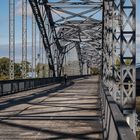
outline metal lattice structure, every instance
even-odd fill
[[[22,77],[25,78],[27,77],[27,0],[22,0]]]
[[[127,115],[129,120],[128,120],[130,125],[135,132],[135,125],[133,125],[135,122],[135,104],[136,94],[135,96],[136,88],[136,72],[135,68],[136,62],[136,47],[135,42],[136,42],[135,38],[136,38],[136,15],[135,11],[136,7],[136,2],[135,0],[127,1],[122,0],[120,6],[120,18],[121,24],[120,29],[121,37],[120,46],[121,52],[120,54],[121,64],[121,103],[123,110],[124,114],[126,114]],[[129,63],[126,62],[129,61]]]
[[[134,132],[136,131],[135,122],[136,120],[135,115],[136,117],[135,110],[135,100],[136,96],[135,94],[136,90],[135,63],[136,56],[134,55],[136,54],[135,49],[135,30],[136,32],[135,25],[136,25],[135,16],[136,3],[135,0],[127,1],[129,0],[121,0],[111,1],[105,0],[104,3],[104,27],[103,60],[104,64],[103,65],[103,76],[104,82],[109,89],[111,94],[118,103],[128,122]]]
[[[14,79],[14,70],[15,56],[15,0],[9,0],[9,57],[10,61],[9,68],[9,77],[10,79]]]
[[[36,63],[36,24],[35,19],[33,14],[32,16],[32,77],[36,77],[35,71]]]
[[[101,1],[91,1],[86,3],[82,1],[76,2],[77,3],[73,2],[56,1],[50,2],[52,1],[33,1],[29,0],[31,6],[34,14],[37,20],[40,30],[42,34],[46,39],[46,45],[44,41],[44,46],[47,46],[48,50],[47,51],[49,55],[49,63],[50,68],[53,72],[53,75],[60,76],[62,71],[62,69],[65,53],[68,53],[68,51],[75,47],[76,48],[79,62],[80,70],[81,75],[83,70],[83,63],[88,63],[89,67],[90,66],[97,62],[97,66],[99,67],[101,63],[100,57],[98,57],[99,60],[92,56],[96,55],[97,56],[101,56],[100,50],[101,46],[101,36],[102,28],[101,17],[97,18],[97,14],[102,12],[101,11],[101,7],[102,3]],[[44,8],[44,14],[42,17],[41,13],[41,9],[38,5],[38,4],[42,5]],[[47,26],[45,31],[45,27],[44,22],[47,22]],[[95,59],[93,63],[92,59]],[[81,11],[79,12],[77,14],[77,11]],[[88,55],[89,51],[91,53]],[[78,20],[74,19],[78,18]]]
[[[103,83],[108,89],[110,93],[119,106],[124,115],[125,115],[128,122],[134,132],[136,131],[135,118],[135,102],[136,94],[135,96],[136,84],[135,70],[136,56],[135,46],[136,30],[136,21],[135,17],[136,7],[136,0],[66,0],[28,0],[31,7],[33,13],[32,26],[32,73],[36,65],[36,26],[37,23],[40,34],[40,39],[39,62],[43,61],[43,52],[41,49],[42,45],[44,47],[49,67],[49,76],[51,77],[62,76],[62,73],[67,54],[75,47],[75,55],[77,55],[77,59],[79,67],[79,74],[83,74],[85,64],[89,68],[98,68],[101,70]],[[22,63],[23,61],[22,74],[23,78],[26,78],[26,68],[27,54],[27,0],[22,0],[22,10],[23,16],[22,20],[23,24],[22,39]],[[13,12],[10,12],[10,51],[9,55],[10,57],[10,78],[14,79],[14,9],[14,1],[12,0],[10,2],[10,10]]]
[[[50,28],[46,29],[52,34],[46,34],[51,42],[49,47],[56,47],[57,51],[57,55],[54,57],[61,56],[57,63],[57,69],[61,70],[61,68],[63,61],[63,55],[65,49],[68,50],[68,45],[70,49],[74,47],[76,48],[80,67],[80,72],[82,75],[83,64],[87,63],[88,67],[100,67],[102,60],[103,79],[104,83],[108,88],[111,94],[118,103],[126,117],[132,129],[135,131],[135,0],[115,0],[117,1],[110,0],[106,0],[102,1],[98,0],[92,0],[86,1],[80,0],[75,2],[71,0],[65,1],[61,0],[57,1],[45,0],[34,1],[29,0],[34,13],[33,3],[42,5],[46,11],[46,16],[48,24]],[[51,60],[56,61],[53,59],[53,55]],[[57,73],[59,76],[61,72],[60,72]],[[56,73],[55,69],[54,67],[54,73]],[[102,11],[103,11],[103,15],[101,16]]]

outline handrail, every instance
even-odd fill
[[[58,83],[62,83],[60,82],[64,81],[64,77],[51,77],[49,78],[36,78],[24,79],[8,80],[1,80],[0,83],[0,96],[6,95],[19,92],[24,91],[30,90],[33,89],[38,88],[52,84]],[[84,77],[89,75],[77,75],[75,76],[68,76],[68,80],[71,80]]]
[[[102,84],[101,87],[101,95],[102,99],[103,113],[103,119],[104,135],[104,139],[107,140],[136,140],[136,137],[130,128],[125,119],[125,118],[119,108],[115,101],[113,99],[111,95],[110,95],[107,87],[104,87],[106,86]]]

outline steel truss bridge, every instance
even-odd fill
[[[136,134],[137,122],[135,106],[136,101],[136,72],[135,68],[136,62],[136,0],[21,0],[22,10],[22,67],[21,65],[22,73],[22,79],[18,80],[15,77],[15,59],[16,55],[15,50],[15,40],[16,28],[15,24],[16,18],[15,0],[9,0],[9,57],[10,61],[9,72],[9,81],[0,81],[1,89],[1,95],[14,92],[17,92],[34,88],[45,85],[45,81],[47,78],[40,72],[38,80],[36,76],[34,69],[37,64],[37,58],[39,58],[39,63],[43,62],[43,56],[45,56],[45,63],[49,65],[48,72],[49,77],[48,80],[51,83],[55,82],[56,83],[60,82],[64,74],[68,73],[68,78],[73,79],[89,75],[89,70],[96,67],[100,72],[100,92],[102,93],[101,98],[105,104],[103,104],[104,108],[108,104],[111,113],[109,114],[105,108],[105,112],[106,124],[111,123],[108,119],[111,119],[115,122],[111,129],[116,129],[115,133],[112,132],[117,139],[126,139],[126,138],[123,134],[128,136],[127,140],[131,138],[135,139],[131,131],[132,130]],[[27,64],[28,56],[27,58],[28,26],[28,11],[30,10],[32,18],[31,19],[31,30],[32,42],[31,63],[32,79],[28,79],[27,74]],[[118,116],[124,115],[123,116],[129,125],[129,128],[123,118],[119,118],[122,123],[122,127],[126,127],[128,130],[121,130],[119,124],[116,119],[117,113],[115,114],[116,107],[122,112]],[[77,73],[73,72],[70,76],[66,69],[66,64],[69,70],[72,67],[77,69]],[[77,62],[74,66],[67,63],[73,60],[73,56],[77,56]],[[36,47],[37,45],[37,35],[38,34],[40,51],[38,55]],[[10,91],[5,91],[5,86],[7,83],[10,87]],[[20,83],[25,83],[24,88],[20,88]],[[71,51],[72,57],[67,58]],[[113,101],[116,105],[113,110]],[[111,139],[110,135],[107,139]],[[71,76],[73,75],[80,75],[78,76]]]

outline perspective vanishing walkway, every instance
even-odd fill
[[[66,86],[62,84],[56,84],[41,88],[23,92],[11,95],[0,97],[0,140],[34,140],[46,139],[55,140],[61,139],[78,140],[103,140],[102,120],[101,105],[101,101],[99,93],[99,80],[97,76],[92,76],[94,77],[83,78],[75,80]]]

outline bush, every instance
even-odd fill
[[[99,68],[93,67],[95,68],[90,68],[90,72],[92,75],[96,75],[100,74]]]

